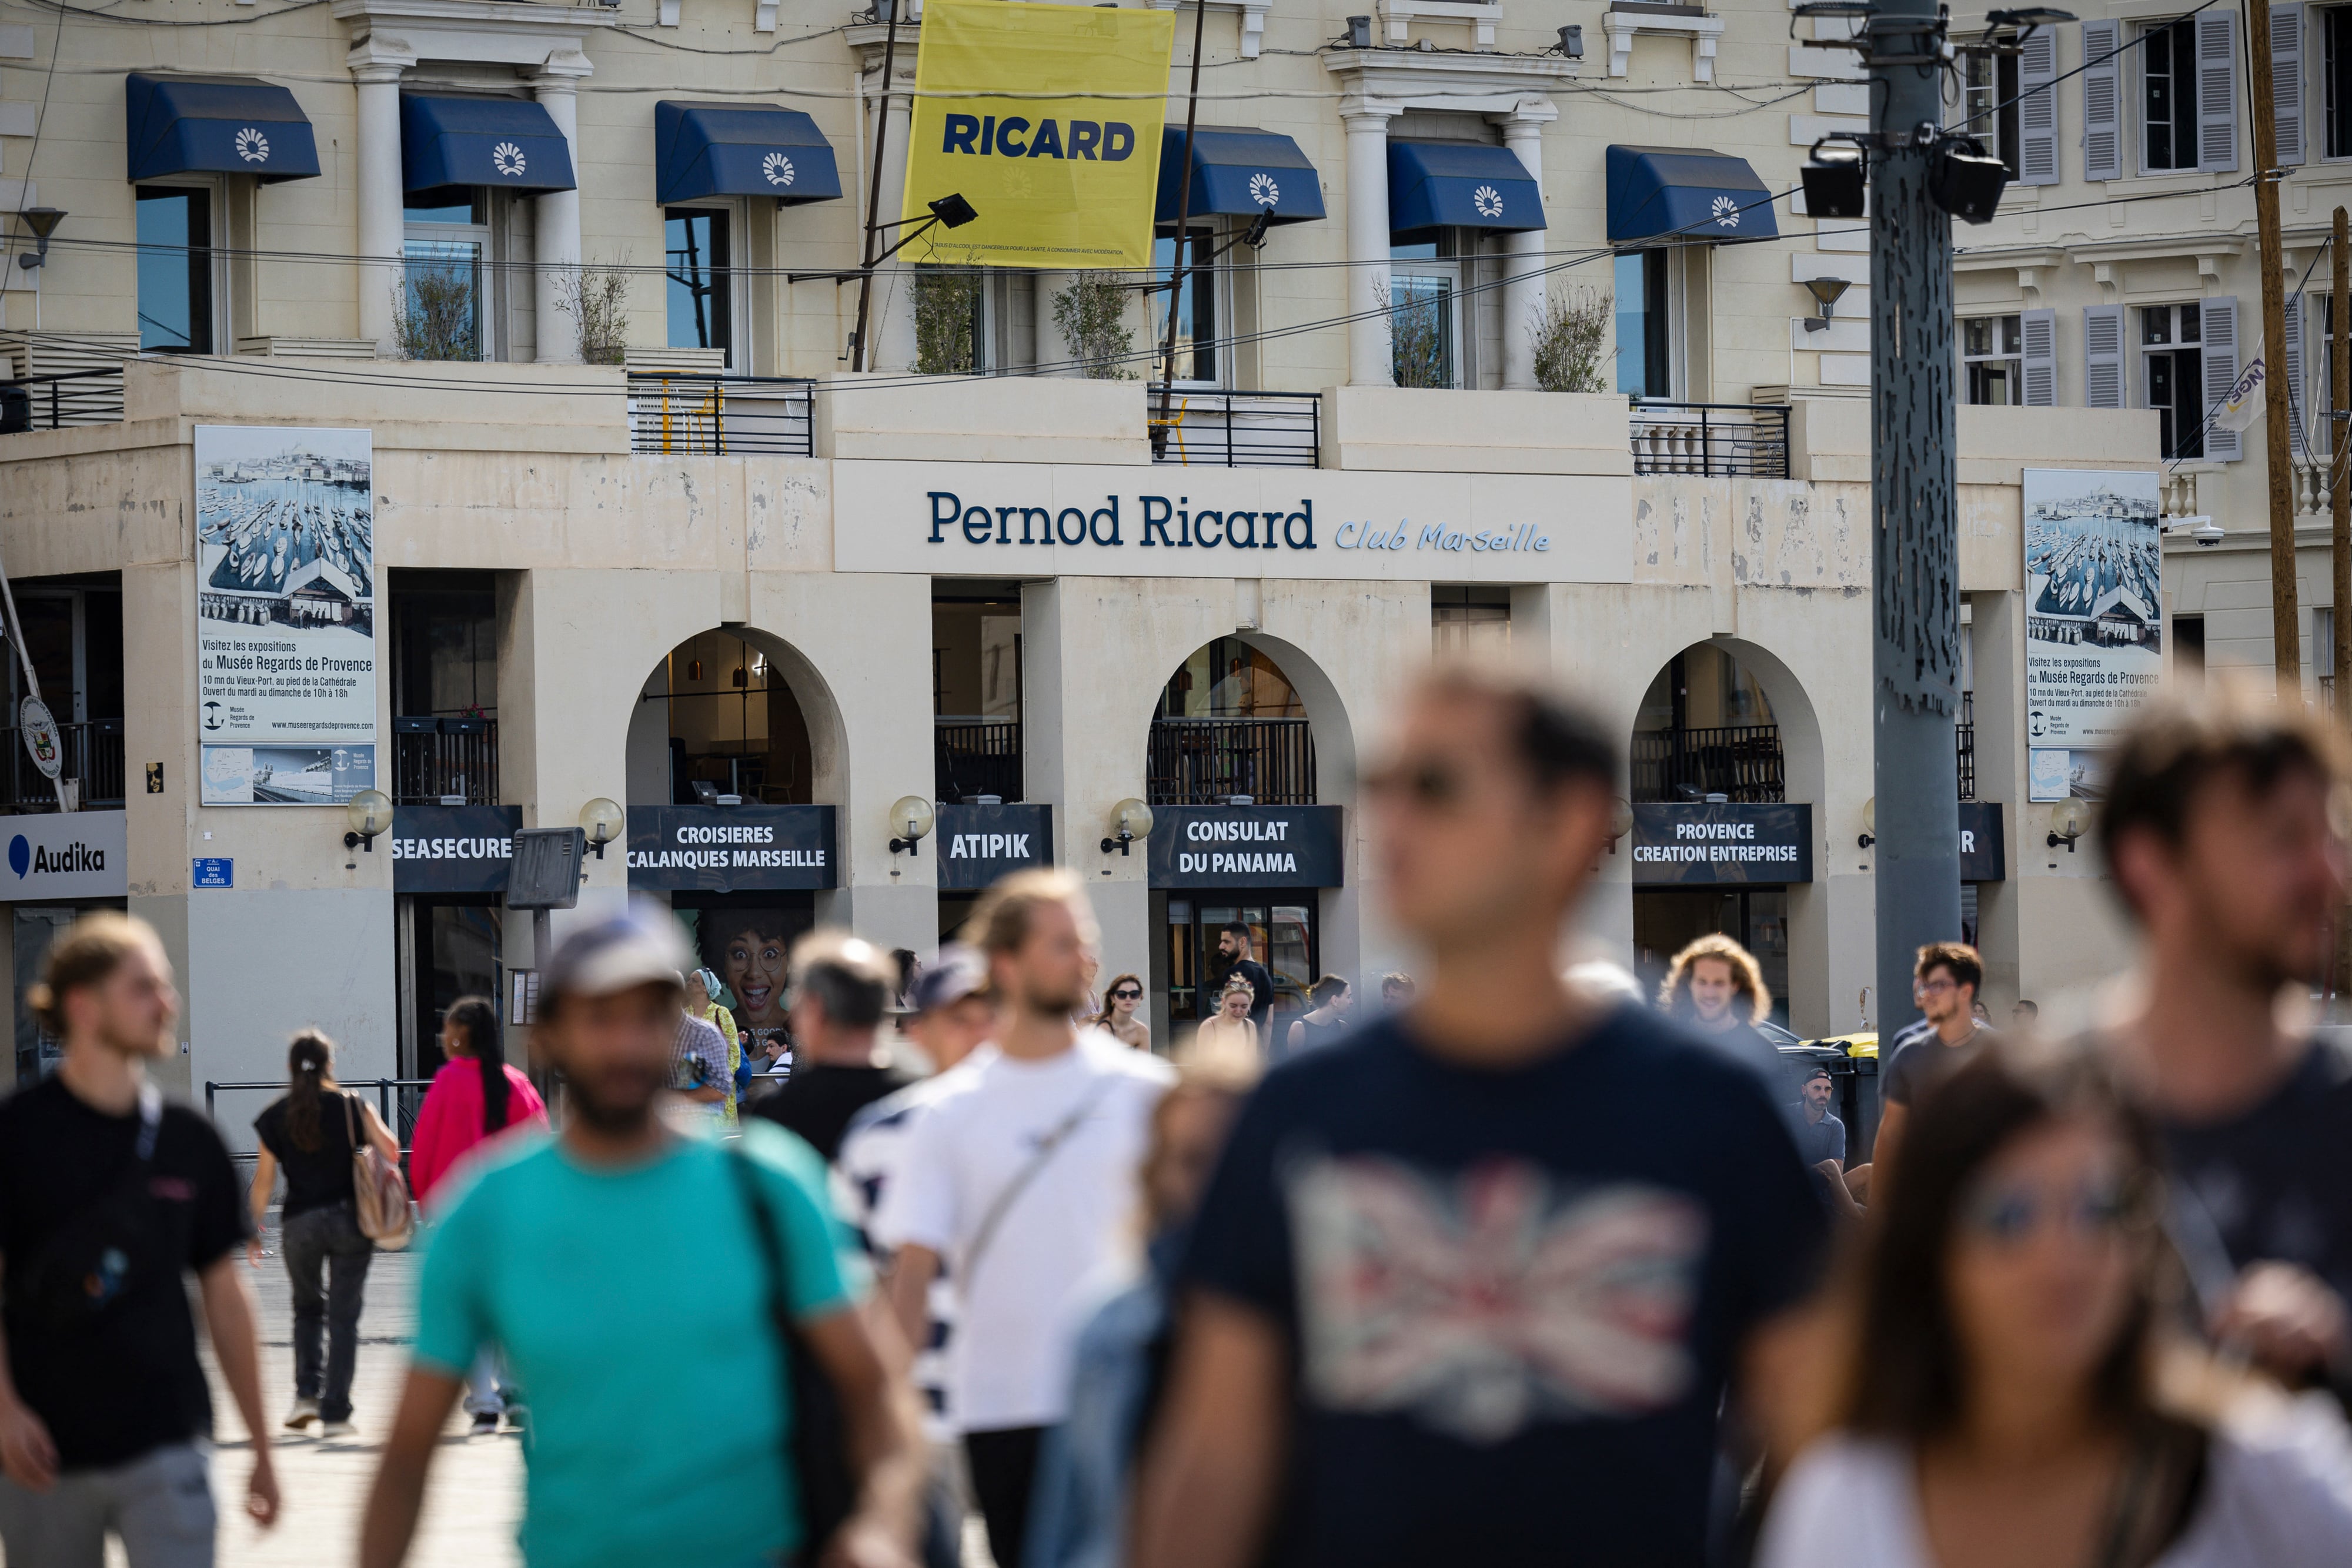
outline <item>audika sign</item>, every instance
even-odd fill
[[[5,845],[5,871],[0,873],[0,902],[17,903],[127,896],[127,814],[121,810],[0,816],[0,842]]]
[[[1336,805],[1254,806],[1165,806],[1153,808],[1154,821],[1147,841],[1150,885],[1154,888],[1235,889],[1321,888],[1344,885],[1341,808]]]
[[[1733,883],[1776,884],[1808,883],[1813,880],[1813,843],[1810,804],[1796,803],[1749,804],[1643,802],[1633,805],[1633,823],[1628,841],[1634,885]]]
[[[938,858],[938,885],[944,891],[982,890],[1013,872],[1052,864],[1053,852],[1050,804],[984,804],[942,803],[937,807],[934,831],[929,841]]]
[[[720,892],[831,889],[838,884],[834,806],[828,805],[720,807],[686,806],[631,807],[628,811],[627,878],[632,888]]]

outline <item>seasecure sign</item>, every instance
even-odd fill
[[[1174,17],[1165,10],[931,0],[924,14],[902,214],[909,225],[926,222],[932,201],[960,193],[979,215],[958,228],[929,225],[906,252],[908,259],[1038,267],[1101,267],[1149,268]]]
[[[1633,881],[1637,884],[1732,883],[1779,884],[1811,882],[1813,878],[1811,807],[1805,804],[1692,804],[1636,802],[1631,844]]]
[[[1039,576],[1082,575],[1420,580],[1471,576],[1487,581],[1623,581],[1631,575],[1630,480],[1610,476],[1444,475],[1296,469],[1226,469],[837,461],[835,465],[835,563],[843,570]]]
[[[1312,888],[1342,885],[1341,808],[1336,806],[1157,807],[1149,840],[1150,883],[1154,888]]]

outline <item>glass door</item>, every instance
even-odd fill
[[[404,274],[394,326],[402,351],[414,360],[478,361],[488,358],[484,333],[486,276],[489,237],[488,193],[458,189],[415,195],[405,209]]]
[[[1271,1028],[1277,1038],[1307,1005],[1307,993],[1318,973],[1319,938],[1317,895],[1311,891],[1220,894],[1169,899],[1162,961],[1172,1030],[1185,1033],[1214,1010],[1216,998],[1234,960],[1218,950],[1223,926],[1236,920],[1251,928],[1253,956],[1266,968],[1276,983]]]

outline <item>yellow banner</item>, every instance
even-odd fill
[[[902,216],[920,222],[939,197],[960,193],[979,216],[958,229],[935,225],[899,255],[908,261],[1042,267],[1149,267],[1174,19],[1172,12],[968,0],[928,0],[925,6]]]

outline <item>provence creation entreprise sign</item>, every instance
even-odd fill
[[[1811,806],[1801,803],[1752,804],[1639,802],[1633,805],[1633,825],[1629,839],[1635,885],[1730,883],[1775,884],[1809,883],[1813,879]]]

